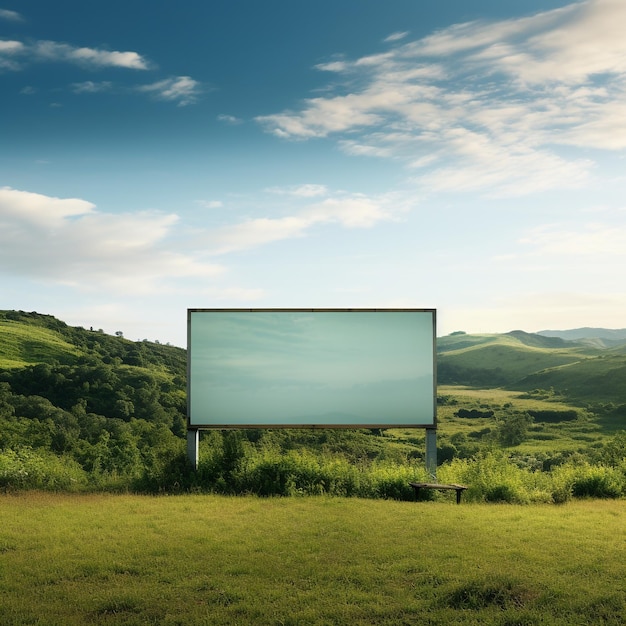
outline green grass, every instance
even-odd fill
[[[0,335],[3,339],[0,343],[0,368],[9,368],[22,367],[29,364],[48,363],[55,360],[61,363],[70,363],[81,353],[76,347],[66,341],[59,333],[46,328],[30,325],[26,325],[20,322],[10,320],[0,319]]]
[[[500,388],[492,389],[478,389],[465,386],[439,385],[438,394],[453,400],[455,404],[448,404],[438,407],[438,428],[440,436],[452,436],[459,433],[469,436],[496,426],[495,417],[504,419],[512,412],[543,411],[576,411],[580,417],[576,420],[548,423],[537,420],[530,430],[527,439],[521,444],[508,450],[523,453],[547,453],[577,451],[606,441],[617,431],[626,428],[626,420],[613,416],[598,416],[560,395],[545,399],[530,396],[523,391],[513,391]],[[470,409],[475,408],[490,409],[494,411],[494,418],[485,418],[471,419],[455,417],[454,413],[460,408]]]
[[[626,618],[624,543],[626,539],[626,501],[582,501],[556,506],[517,506],[420,503],[333,498],[231,498],[212,496],[151,497],[86,495],[72,496],[31,493],[0,497],[0,624],[413,624],[558,624],[622,624]]]
[[[597,402],[599,398],[604,402],[613,402],[617,404],[626,403],[626,355],[606,352],[606,354],[533,374],[524,380],[515,384],[514,388],[527,390],[538,387],[545,388],[553,387],[562,390],[574,401],[583,402]]]

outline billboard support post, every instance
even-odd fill
[[[187,432],[187,453],[188,459],[194,470],[198,470],[199,456],[199,429],[189,429]]]
[[[432,478],[436,481],[437,457],[437,441],[436,437],[437,431],[433,428],[426,428],[426,467]]]

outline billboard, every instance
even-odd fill
[[[188,309],[188,428],[351,428],[436,427],[436,313],[434,309]]]

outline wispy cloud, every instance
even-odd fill
[[[223,201],[219,200],[208,200],[210,201],[203,200],[199,200],[195,202],[204,208],[213,209],[222,208],[224,205]]]
[[[418,40],[392,39],[403,43],[390,50],[352,60],[340,58],[315,66],[319,69],[347,77],[344,84],[335,83],[327,95],[306,100],[301,108],[256,118],[270,132],[281,138],[301,140],[334,136],[347,154],[399,159],[408,166],[419,163],[421,168],[410,177],[424,190],[488,190],[492,196],[515,195],[564,186],[578,186],[593,170],[593,160],[573,154],[570,148],[626,149],[626,41],[622,28],[626,20],[626,3],[609,0],[589,0],[532,16],[496,22],[472,22],[455,25]]]
[[[98,93],[108,91],[112,88],[112,83],[109,81],[102,81],[98,82],[90,81],[86,81],[78,83],[73,83],[71,87],[74,93]]]
[[[46,280],[88,291],[105,288],[117,293],[135,293],[138,289],[143,293],[151,293],[175,288],[178,280],[189,278],[211,278],[223,272],[220,266],[202,261],[198,255],[178,251],[167,241],[178,221],[177,215],[146,211],[122,214],[98,212],[92,203],[78,198],[58,198],[5,187],[0,189],[0,266],[11,273],[37,280]]]
[[[24,21],[22,16],[18,12],[11,10],[4,9],[0,9],[0,20],[4,20],[14,22],[20,22]]]
[[[394,32],[384,39],[384,42],[395,42],[401,40],[405,38],[409,35],[409,31],[404,31],[402,32]]]
[[[243,123],[243,120],[235,116],[225,114],[221,114],[217,116],[217,120],[224,123],[232,125],[237,125]]]
[[[390,197],[369,197],[363,194],[354,194],[336,193],[314,203],[306,205],[298,211],[282,217],[266,217],[249,219],[237,224],[221,228],[208,234],[208,244],[214,254],[223,254],[256,247],[282,240],[304,237],[316,226],[333,224],[348,228],[371,228],[379,222],[394,219],[398,212],[398,204]],[[313,198],[315,194],[307,196],[301,193],[307,186],[299,188],[299,198]]]
[[[155,82],[151,84],[138,87],[138,91],[149,93],[162,100],[176,102],[178,106],[186,106],[195,103],[201,91],[200,83],[188,76],[178,76]]]
[[[75,47],[68,44],[49,41],[39,41],[30,48],[37,60],[44,61],[55,61],[68,62],[86,66],[105,67],[115,67],[139,70],[146,70],[149,66],[148,61],[137,52],[129,51],[124,52],[104,50],[86,47]]]
[[[593,222],[572,228],[562,224],[546,225],[536,228],[522,239],[522,243],[532,248],[535,254],[540,254],[546,257],[570,258],[574,257],[585,258],[587,263],[590,257],[602,259],[603,263],[610,265],[608,258],[613,257],[617,258],[626,256],[626,226],[599,222]]]
[[[19,55],[23,52],[24,46],[21,42],[10,40],[0,40],[0,70],[15,71],[20,70]]]
[[[327,195],[329,192],[328,188],[324,185],[314,184],[305,184],[301,185],[284,187],[275,187],[267,188],[265,191],[273,194],[293,196],[303,198],[317,197]]]
[[[20,41],[6,40],[0,40],[0,54],[15,54],[20,52],[24,49],[24,45]]]
[[[146,70],[151,66],[145,57],[134,51],[113,51],[87,47],[77,47],[69,44],[52,41],[41,40],[36,42],[25,43],[18,41],[0,41],[0,67],[3,62],[5,68],[15,70],[23,69],[26,64],[33,62],[63,62],[94,68],[114,67],[138,70]]]

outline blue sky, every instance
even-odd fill
[[[621,0],[556,1],[368,0],[165,2],[0,0],[0,308],[51,313],[71,324],[122,332],[129,338],[185,344],[187,307],[437,307],[438,333],[626,326],[626,290],[623,275],[626,247],[625,155],[626,151],[626,4]]]

